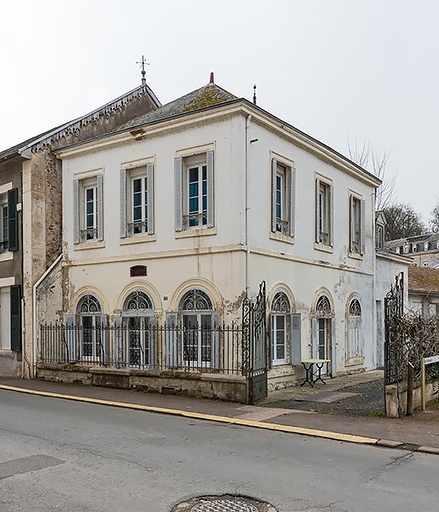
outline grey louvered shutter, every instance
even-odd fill
[[[290,360],[292,365],[300,365],[302,359],[301,352],[301,314],[291,314],[290,317],[291,335]]]
[[[21,285],[12,285],[10,288],[10,307],[11,329],[10,333],[11,337],[11,350],[16,351],[22,351],[22,334],[21,317],[22,319],[21,310]]]
[[[18,228],[18,215],[17,211],[18,193],[18,188],[14,188],[8,191],[8,247],[9,251],[17,251],[19,247]]]
[[[330,344],[332,351],[327,354],[327,359],[330,359],[330,363],[327,364],[328,373],[332,378],[336,373],[336,323],[335,318],[332,318],[330,327],[331,329],[331,340]]]
[[[272,212],[271,213],[272,217],[271,228],[272,232],[276,232],[276,188],[277,166],[277,161],[276,159],[272,159],[272,170],[271,174],[272,178],[272,198],[271,196],[272,202],[272,209],[271,207]]]
[[[361,200],[360,207],[360,227],[361,231],[360,236],[360,253],[364,255],[365,249],[365,200]]]
[[[183,173],[182,165],[183,167],[183,162],[181,157],[177,157],[174,159],[175,191],[175,231],[183,231]]]
[[[220,312],[214,311],[212,314],[212,342],[211,367],[216,369],[220,368],[220,351],[221,349],[220,344],[221,316]]]
[[[320,198],[320,181],[318,177],[315,182],[315,237],[315,242],[318,243],[320,242],[320,206],[319,202]]]
[[[289,235],[294,238],[295,235],[295,214],[296,192],[296,171],[295,167],[290,167],[290,179],[289,202]]]
[[[151,235],[154,234],[154,164],[151,163],[147,165],[147,234]]]
[[[329,232],[329,245],[333,246],[334,244],[334,189],[333,185],[330,185],[329,188],[329,224],[328,228]]]
[[[349,250],[350,252],[354,252],[355,229],[355,223],[354,218],[355,220],[354,203],[354,198],[351,194],[349,197],[349,223],[350,227],[349,240]]]
[[[97,236],[98,240],[101,241],[104,239],[103,226],[103,176],[98,174],[97,179],[97,195],[96,199],[97,215]]]
[[[80,193],[79,180],[74,180],[73,183],[73,240],[74,244],[80,244]]]
[[[172,368],[178,366],[178,334],[177,313],[168,312],[166,315],[166,321],[165,344],[165,359],[167,368]]]
[[[318,356],[318,319],[314,317],[311,322],[312,324],[312,351],[311,358],[317,358]]]
[[[113,351],[112,358],[113,364],[117,367],[121,367],[124,359],[123,348],[123,320],[121,316],[115,316],[113,319]]]
[[[149,361],[147,361],[147,365],[152,369],[157,368],[157,358],[158,346],[157,348],[158,340],[158,321],[156,317],[149,318]]]
[[[108,324],[108,318],[106,314],[101,314],[98,318],[98,324],[97,331],[100,332],[101,337],[100,340],[101,349],[102,353],[101,354],[101,358],[103,362],[108,363],[110,359],[109,341]]]
[[[77,333],[78,331],[76,323],[76,315],[64,314],[65,330],[66,352],[66,358],[65,358],[67,362],[73,362],[77,360]]]
[[[126,238],[127,234],[127,182],[126,180],[127,176],[126,169],[120,169],[120,238]]]
[[[214,152],[211,150],[206,152],[207,172],[207,227],[210,228],[214,226]]]

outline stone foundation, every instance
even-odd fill
[[[247,383],[245,377],[234,375],[213,374],[178,371],[145,371],[130,369],[121,369],[97,367],[89,367],[82,365],[57,365],[39,364],[37,368],[37,379],[70,384],[77,384],[126,389],[135,389],[149,392],[180,395],[203,398],[218,399],[242,403],[247,403]]]

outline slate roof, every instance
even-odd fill
[[[238,99],[237,97],[213,83],[210,83],[168,103],[149,113],[137,117],[125,124],[117,127],[116,132],[122,131],[161,121],[206,108],[223,103],[233,101]]]
[[[409,292],[419,294],[439,294],[439,269],[413,266],[408,268],[408,288]]]
[[[19,155],[22,150],[30,147],[37,143],[49,138],[54,135],[58,134],[63,130],[69,130],[78,129],[82,126],[95,119],[103,113],[111,112],[113,108],[122,105],[132,97],[137,96],[142,92],[146,92],[151,98],[158,108],[162,105],[152,90],[146,85],[141,85],[98,108],[89,113],[51,129],[0,152],[0,161],[5,160],[15,155]]]

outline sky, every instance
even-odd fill
[[[158,98],[164,104],[208,83],[210,72],[214,72],[217,84],[237,96],[252,99],[255,83],[259,106],[347,156],[350,148],[366,143],[379,155],[388,155],[385,179],[395,179],[395,202],[409,204],[427,221],[439,197],[435,154],[439,132],[439,73],[438,60],[439,38],[439,2],[434,0],[192,0],[77,0],[70,2],[56,0],[17,0],[1,3],[2,27],[0,34],[2,121],[0,125],[0,151],[89,112],[141,84],[140,61],[145,54],[147,65],[147,82]]]

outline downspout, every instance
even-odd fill
[[[248,296],[250,287],[249,282],[249,269],[250,249],[248,229],[249,221],[249,204],[248,202],[249,196],[249,134],[250,124],[252,116],[249,114],[246,120],[245,155],[245,210],[244,233],[244,240],[246,248],[245,271],[245,284],[246,296]]]
[[[32,375],[29,377],[34,378],[36,375],[36,369],[37,347],[37,325],[36,302],[36,292],[38,287],[47,277],[52,271],[62,258],[63,254],[61,253],[50,266],[43,274],[33,286],[33,309],[32,307],[33,315],[33,350],[32,371]]]

